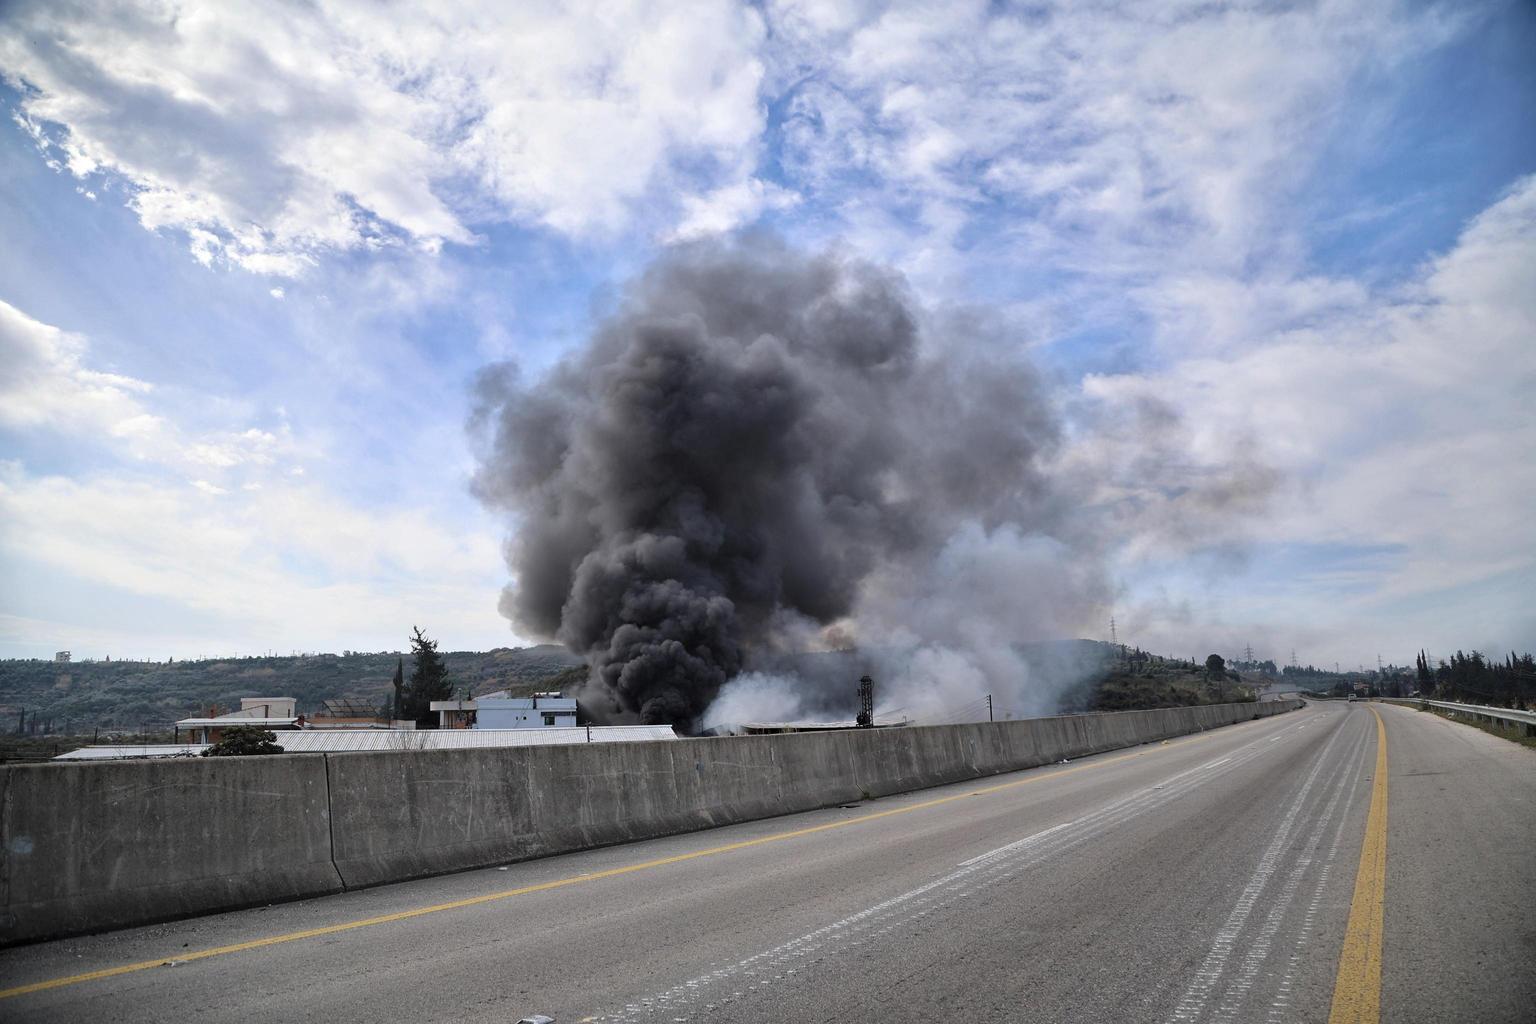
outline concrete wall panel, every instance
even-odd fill
[[[471,866],[511,861],[539,855],[530,791],[535,788],[527,762],[530,751],[568,748],[523,748],[361,752],[323,755],[328,765],[334,821],[333,853],[336,866],[348,889],[424,876]]]
[[[47,935],[110,928],[222,908],[240,907],[342,891],[332,860],[324,760],[295,754],[266,757],[6,766],[3,831],[6,904],[0,916],[0,942],[8,943]]]

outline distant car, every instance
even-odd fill
[[[1358,700],[1358,696],[1354,694],[1350,694],[1347,699],[1350,702],[1354,702]]]

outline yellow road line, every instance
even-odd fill
[[[856,825],[1018,787],[1124,761],[1220,734],[1212,731],[1102,760],[874,813],[658,859],[449,902],[349,922],[271,936],[265,938],[186,953],[12,987],[0,990],[0,1000],[145,970],[173,963],[181,963],[411,919],[416,917],[495,902],[519,896],[643,871]]]
[[[1371,801],[1346,931],[1337,972],[1329,1024],[1379,1024],[1380,1014],[1387,843],[1388,768],[1386,732],[1383,719],[1375,708],[1370,707],[1376,719],[1378,746]]]

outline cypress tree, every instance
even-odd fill
[[[404,681],[403,672],[403,658],[398,658],[396,668],[392,680],[392,701],[389,706],[389,717],[393,720],[403,720]]]
[[[430,702],[452,699],[452,688],[446,664],[437,649],[437,642],[427,638],[419,627],[413,627],[412,645],[413,668],[404,697],[403,717],[414,719],[420,728],[436,727],[437,716],[430,708]]]

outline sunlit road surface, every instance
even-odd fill
[[[1329,704],[1162,744],[859,805],[256,910],[0,952],[0,1021],[514,1021],[528,1013],[575,1021],[1477,1021],[1536,1021],[1536,753],[1459,724],[1391,705]]]

